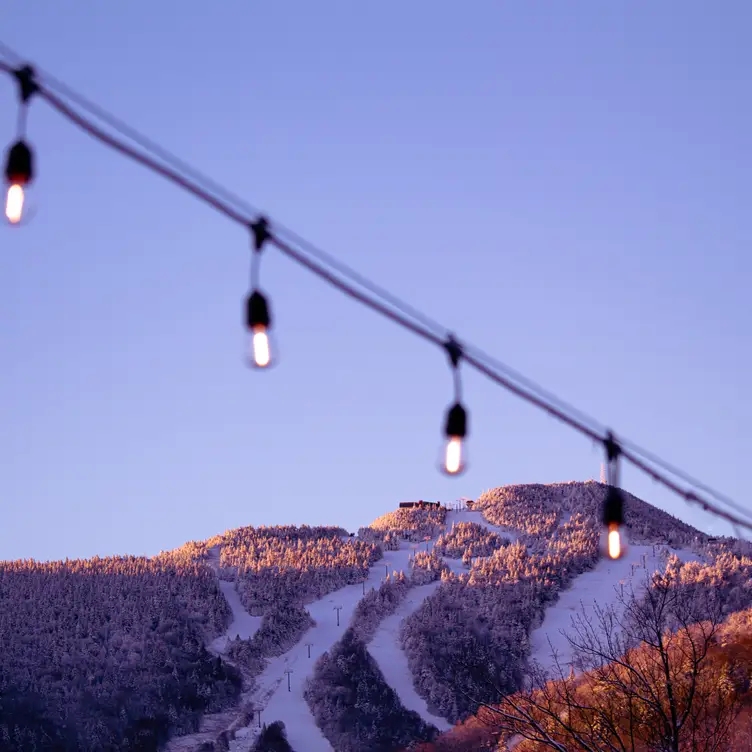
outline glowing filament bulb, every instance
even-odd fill
[[[468,427],[467,414],[463,406],[458,401],[447,410],[444,431],[446,442],[442,447],[440,461],[440,469],[444,474],[455,476],[465,471],[467,460],[464,442]]]
[[[621,535],[618,525],[613,524],[609,526],[607,536],[607,549],[609,558],[616,560],[621,557],[622,551]]]
[[[264,296],[259,291],[253,291],[246,301],[246,325],[249,337],[248,351],[246,356],[248,364],[253,367],[262,369],[267,368],[272,364],[273,348],[270,340],[271,318],[268,304]]]
[[[602,555],[612,560],[621,559],[627,552],[628,544],[624,519],[624,506],[622,494],[619,488],[610,484],[607,489],[602,512],[602,522],[603,526],[600,538],[600,546]],[[614,471],[611,472],[613,479]]]
[[[449,474],[457,474],[463,469],[462,454],[462,439],[459,437],[450,437],[446,445],[445,462],[445,471]]]
[[[270,346],[268,334],[265,326],[257,325],[253,328],[252,335],[252,350],[253,360],[256,366],[260,368],[267,367],[271,361]]]
[[[33,165],[34,161],[30,147],[21,139],[9,149],[7,159],[4,176],[6,185],[8,186],[5,211],[6,218],[13,224],[17,224],[21,221],[24,207],[24,187],[32,182],[34,173]]]
[[[6,218],[13,224],[18,224],[21,220],[23,212],[24,200],[24,191],[22,185],[15,183],[9,186],[7,192],[5,212]]]

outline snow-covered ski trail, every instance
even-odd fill
[[[596,606],[604,609],[611,606],[619,612],[619,599],[623,590],[625,597],[632,589],[636,594],[644,584],[646,574],[664,570],[665,558],[660,552],[667,550],[683,561],[696,561],[701,558],[694,553],[683,549],[669,549],[663,544],[657,545],[631,545],[623,559],[615,560],[600,559],[593,569],[576,577],[569,588],[561,592],[557,602],[547,608],[541,626],[532,631],[530,638],[531,656],[547,671],[555,670],[554,650],[558,657],[559,665],[567,671],[572,659],[572,651],[565,633],[572,631],[572,617],[583,611],[592,624],[595,617]]]
[[[305,607],[317,623],[307,631],[299,642],[285,654],[270,660],[265,670],[256,680],[256,688],[251,698],[255,708],[261,710],[262,724],[281,720],[285,725],[289,742],[293,749],[309,752],[331,752],[332,747],[315,723],[304,697],[306,682],[311,677],[316,660],[342,637],[363,594],[373,588],[378,588],[389,572],[408,571],[410,548],[395,551],[386,551],[383,559],[370,568],[366,582],[340,588]],[[230,745],[231,752],[249,752],[258,733],[257,718],[255,723],[236,732],[236,738]],[[337,607],[339,607],[339,624],[337,624]],[[287,670],[289,670],[289,691]]]
[[[413,677],[409,668],[407,658],[402,649],[399,639],[400,624],[421,605],[426,598],[433,594],[440,585],[440,580],[428,584],[411,588],[395,613],[383,620],[368,647],[369,652],[376,661],[386,681],[397,694],[400,701],[405,708],[416,712],[427,722],[434,725],[441,731],[447,730],[452,727],[446,720],[430,713],[425,700],[418,695],[413,684]]]
[[[208,648],[216,653],[223,654],[227,649],[229,642],[237,637],[248,639],[252,637],[261,625],[261,617],[251,616],[242,604],[234,582],[219,579],[220,546],[216,546],[209,550],[208,564],[217,574],[219,587],[232,613],[232,620],[224,633],[212,641]]]

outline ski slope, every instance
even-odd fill
[[[430,712],[424,699],[416,692],[411,672],[399,638],[400,624],[410,615],[441,585],[440,580],[429,584],[411,588],[396,612],[382,622],[368,646],[369,652],[376,661],[386,681],[397,694],[403,706],[409,710],[416,711],[426,722],[436,726],[441,732],[450,729],[451,725],[446,719],[435,715]],[[465,510],[448,510],[445,522],[445,530],[450,530],[453,524],[460,522],[474,522],[490,531],[514,541],[518,536],[517,531],[492,525],[484,519],[481,512]],[[399,552],[386,552],[385,557],[408,549],[410,553],[416,550],[432,551],[437,538],[433,538],[420,544],[404,544]],[[458,559],[442,557],[444,562],[454,574],[467,574],[468,568]]]
[[[572,631],[572,619],[578,612],[583,613],[591,623],[595,623],[596,606],[602,608],[613,607],[617,615],[623,611],[620,602],[622,591],[626,597],[632,590],[636,593],[644,586],[646,574],[664,570],[666,556],[661,555],[661,550],[676,554],[681,561],[695,561],[701,558],[692,552],[682,549],[668,549],[663,545],[654,546],[632,545],[622,559],[616,561],[600,559],[594,569],[578,576],[567,590],[561,591],[558,602],[546,609],[542,625],[531,632],[531,656],[547,671],[556,671],[554,653],[557,657],[561,666],[567,674],[572,658],[572,651],[565,634]]]
[[[234,583],[223,580],[219,580],[219,586],[232,612],[232,621],[224,634],[218,637],[210,644],[209,649],[218,653],[223,653],[227,650],[229,642],[238,637],[242,639],[250,639],[260,627],[262,618],[249,615],[242,604]]]
[[[222,654],[227,650],[229,642],[237,637],[244,639],[250,639],[260,627],[262,618],[249,615],[242,604],[234,582],[219,579],[219,569],[221,546],[215,546],[209,550],[208,563],[218,577],[218,583],[232,614],[232,619],[226,631],[221,635],[212,641],[208,648],[215,653]]]
[[[309,752],[332,752],[332,747],[315,723],[303,695],[307,680],[311,677],[316,660],[341,638],[351,619],[357,603],[370,588],[377,588],[389,573],[408,570],[411,547],[407,546],[397,551],[386,551],[384,558],[371,567],[365,584],[350,585],[333,592],[305,607],[317,624],[307,631],[299,643],[282,656],[270,660],[265,670],[256,680],[257,687],[250,697],[254,707],[261,710],[262,723],[281,721],[285,724],[289,742],[293,749]],[[258,734],[257,718],[250,726],[236,731],[236,739],[230,743],[231,752],[249,752]],[[289,689],[286,670],[290,670]],[[339,607],[339,624],[337,624],[337,607]]]
[[[415,711],[427,722],[434,725],[441,731],[447,730],[452,727],[445,719],[434,715],[428,710],[426,701],[417,694],[406,656],[402,649],[399,638],[400,626],[403,620],[415,611],[440,585],[440,580],[429,584],[411,588],[395,613],[383,620],[367,647],[369,652],[376,661],[386,681],[397,694],[402,705],[409,710]]]
[[[306,606],[315,623],[295,646],[283,655],[269,660],[265,670],[256,680],[253,688],[243,693],[243,699],[261,711],[261,724],[283,721],[291,748],[308,752],[331,752],[332,747],[315,723],[304,697],[305,688],[318,658],[340,639],[350,622],[358,602],[372,588],[378,588],[388,574],[410,571],[410,558],[418,551],[432,551],[436,537],[419,543],[402,541],[399,550],[384,552],[383,558],[370,569],[366,582],[344,587]],[[564,631],[571,628],[571,618],[581,607],[592,619],[596,604],[602,607],[615,605],[620,589],[639,588],[647,572],[664,569],[666,546],[631,546],[625,558],[616,562],[600,560],[594,569],[577,577],[568,590],[561,592],[558,602],[546,609],[543,623],[531,633],[531,654],[546,670],[553,668],[552,648],[563,666],[567,666],[572,656]],[[382,621],[367,648],[404,707],[417,713],[427,722],[444,731],[452,727],[445,719],[433,715],[417,692],[399,638],[400,624],[440,587],[440,580],[426,585],[411,588],[395,613]],[[220,653],[226,652],[228,642],[237,635],[243,638],[251,637],[260,626],[261,618],[250,616],[243,607],[233,583],[221,581],[220,586],[232,611],[233,619],[225,634],[213,641],[211,648]],[[516,530],[493,525],[485,520],[481,511],[460,510],[447,511],[445,530],[460,522],[473,522],[513,542],[520,537]],[[259,718],[257,714],[248,726],[236,730],[230,745],[231,752],[250,752],[259,732]],[[442,557],[454,574],[467,573],[468,568],[459,560]],[[673,551],[684,561],[699,558],[689,551]],[[218,563],[218,551],[210,555]]]

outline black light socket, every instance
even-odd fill
[[[460,403],[455,403],[446,413],[445,436],[450,437],[465,438],[468,430],[468,419],[466,411]]]
[[[606,493],[602,511],[602,521],[605,526],[614,525],[622,526],[624,524],[623,507],[623,496],[621,490],[613,486],[609,486]]]
[[[25,185],[31,182],[33,178],[33,156],[30,147],[22,140],[16,143],[8,150],[8,154],[5,172],[5,176],[8,183],[12,184]]]
[[[252,329],[258,326],[269,328],[271,323],[271,318],[268,304],[265,297],[259,291],[255,291],[247,298],[246,309],[246,322],[248,329]]]

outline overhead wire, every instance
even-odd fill
[[[535,382],[493,356],[472,345],[466,345],[466,352],[470,353],[510,379],[522,385],[531,392],[536,394],[542,399],[554,404],[571,415],[576,416],[580,422],[589,426],[594,431],[605,435],[607,429],[604,424],[545,389]]]
[[[175,170],[190,178],[193,182],[238,208],[255,215],[264,214],[263,211],[180,158],[133,127],[36,65],[37,79],[47,84],[47,88],[53,90],[116,131]],[[437,322],[325,251],[275,220],[275,226],[278,235],[286,236],[290,242],[303,246],[308,253],[331,267],[336,271],[383,300],[406,315],[420,322],[428,329],[439,333],[443,327]],[[0,50],[20,63],[22,59],[18,53],[0,40]]]
[[[36,66],[37,76],[51,88],[163,162],[236,207],[252,214],[263,214],[262,210],[223,186],[170,151],[43,69]],[[362,287],[435,332],[443,331],[443,326],[304,238],[275,220],[276,233],[287,235],[291,241],[303,246],[306,251]],[[466,349],[499,371],[550,402],[554,402],[571,414],[577,415],[581,421],[605,434],[606,427],[598,421],[550,392],[501,361],[473,345],[465,345]],[[751,513],[731,499],[646,450],[633,443],[623,439],[622,444],[629,447],[648,461],[662,468],[696,488],[701,490],[744,514]],[[20,54],[0,39],[0,51],[19,63],[23,60]]]
[[[119,141],[82,117],[74,111],[56,95],[40,87],[39,95],[61,114],[92,137],[160,175],[208,204],[229,219],[248,229],[253,218],[228,204],[174,171]],[[269,242],[276,246],[281,252],[349,296],[434,344],[441,345],[442,339],[431,333],[424,327],[419,326],[338,279],[336,276],[289,244],[272,234],[269,238]]]
[[[622,447],[654,466],[658,467],[680,479],[685,483],[701,491],[742,514],[752,517],[752,510],[746,508],[742,505],[681,469],[640,446],[626,439],[621,439]]]
[[[263,214],[261,210],[178,157],[174,154],[100,106],[37,66],[36,74],[52,88],[163,162],[189,177],[195,182],[241,209],[253,214]],[[368,291],[381,298],[394,308],[421,323],[428,329],[438,333],[445,329],[442,325],[391,293],[275,220],[276,233],[288,236],[290,240],[304,247],[306,251]],[[520,373],[475,346],[465,345],[467,349],[502,373],[549,401],[554,402],[572,414],[577,414],[583,422],[596,426],[604,434],[606,429],[594,419],[560,399]],[[18,53],[0,40],[0,49],[19,63],[22,59]]]
[[[121,121],[47,74],[42,74],[42,80],[36,79],[37,94],[60,114],[96,140],[163,177],[213,208],[224,216],[248,229],[260,213],[256,208]],[[453,339],[445,327],[275,221],[271,221],[271,229],[268,239],[280,252],[344,294],[431,344],[444,347]],[[578,410],[473,345],[462,344],[462,358],[466,363],[498,385],[596,442],[603,444],[611,436],[598,421]],[[665,474],[669,474],[707,495],[745,515],[751,513],[737,503],[632,442],[620,441],[622,457],[664,487],[693,504],[733,525],[752,531],[752,522],[739,518],[691,489],[684,488]],[[137,145],[142,151],[113,136],[78,112],[66,102],[66,97]],[[20,60],[20,56],[0,41],[0,52]],[[0,70],[16,75],[16,70],[9,64],[0,59]]]
[[[715,498],[716,500],[745,515],[752,516],[752,510],[746,508],[729,497],[694,477],[688,473],[628,439],[620,438],[621,446],[646,462],[662,469],[696,489]],[[544,389],[534,382],[497,359],[470,345],[466,345],[466,350],[475,354],[498,371],[505,374],[541,397],[556,404],[566,411],[571,415],[576,415],[580,421],[590,426],[595,430],[605,434],[607,430],[604,424]]]

